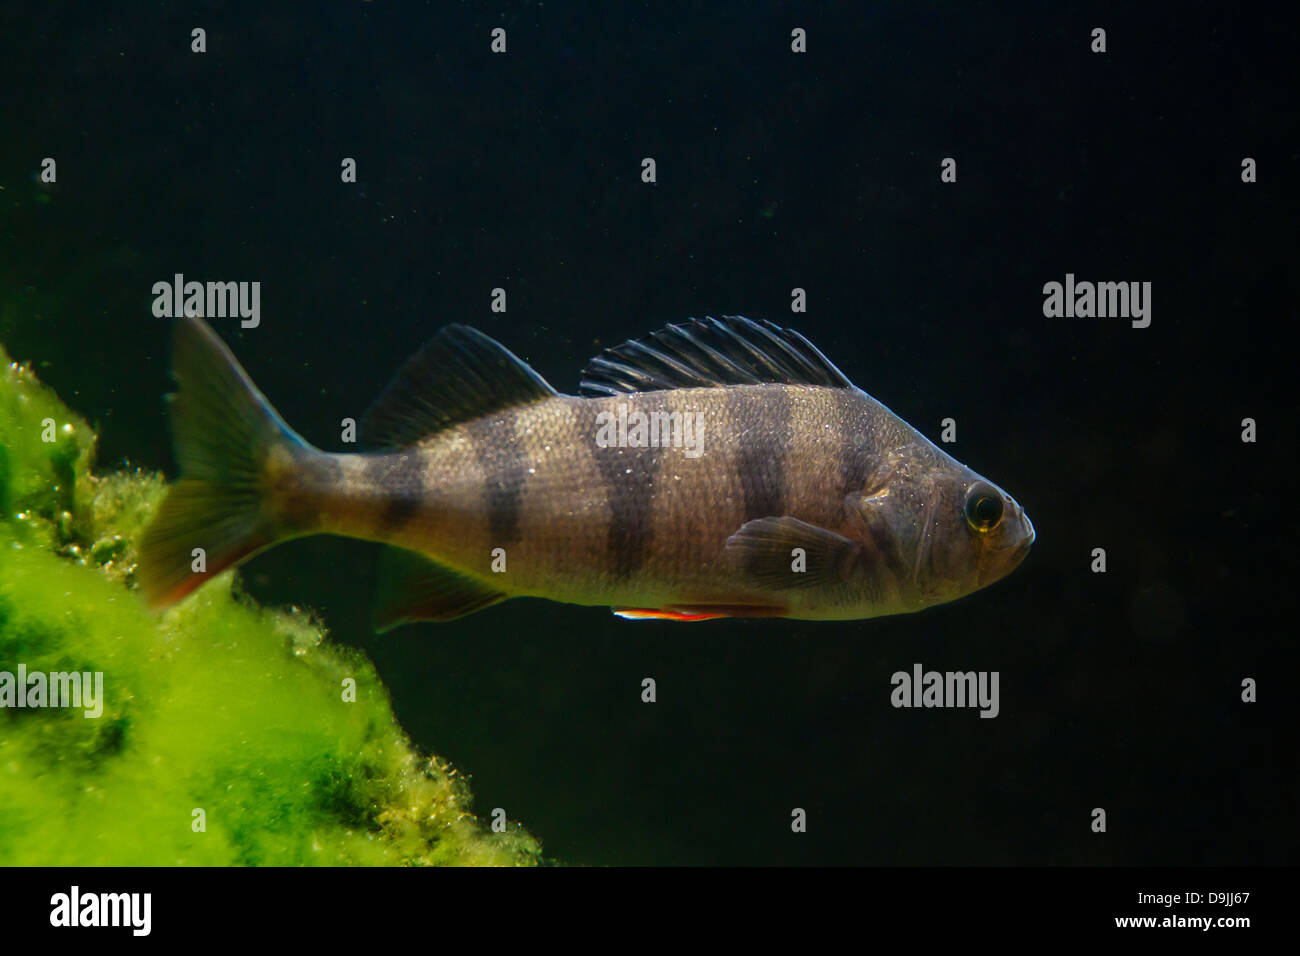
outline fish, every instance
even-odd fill
[[[516,596],[611,609],[623,619],[689,621],[740,618],[851,620],[913,612],[955,600],[1005,577],[1023,561],[1036,537],[1029,516],[1010,494],[953,458],[852,382],[801,334],[773,323],[729,315],[685,321],[607,349],[586,364],[577,395],[562,394],[500,343],[467,325],[447,325],[407,361],[357,424],[358,452],[331,453],[312,446],[284,422],[211,327],[199,317],[183,316],[175,325],[170,416],[179,474],[141,540],[136,574],[139,589],[152,608],[169,607],[221,572],[287,540],[324,533],[382,543],[374,617],[376,631],[421,621],[451,621]]]

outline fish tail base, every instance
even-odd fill
[[[171,397],[172,430],[182,475],[167,496],[141,541],[137,577],[146,600],[154,607],[170,606],[213,576],[286,537],[265,491],[268,460],[275,449],[289,449],[297,453],[311,448],[282,421],[215,333],[200,319],[186,317],[177,323],[173,371],[181,390]]]

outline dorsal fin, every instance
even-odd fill
[[[694,319],[615,346],[594,357],[582,372],[581,395],[591,397],[660,390],[777,383],[852,388],[852,383],[814,346],[798,332],[767,322],[756,322],[741,316]]]
[[[558,394],[542,377],[500,343],[470,327],[450,324],[439,331],[422,349],[409,359],[361,419],[360,437],[369,447],[400,448],[409,446],[441,430],[505,408],[532,403]]]

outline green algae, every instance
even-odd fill
[[[166,491],[160,475],[137,471],[93,475],[94,431],[0,349],[0,671],[103,673],[103,703],[99,718],[76,708],[0,707],[0,865],[526,865],[542,862],[539,844],[520,827],[493,833],[472,814],[468,782],[443,760],[418,754],[393,718],[386,691],[364,654],[330,642],[319,620],[306,611],[263,609],[232,592],[232,574],[222,575],[165,615],[150,613],[133,590],[134,542]]]

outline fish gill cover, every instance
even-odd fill
[[[394,719],[386,691],[364,654],[330,643],[319,621],[305,612],[263,609],[225,587],[213,587],[158,619],[132,594],[136,539],[163,495],[162,476],[137,470],[92,475],[95,435],[26,367],[12,363],[0,347],[0,671],[103,673],[102,712],[97,718],[65,707],[0,707],[0,865],[154,865],[455,864],[528,865],[542,862],[539,843],[518,825],[492,833],[472,814],[468,782],[443,760],[418,754]],[[346,680],[355,681],[355,702],[345,701]]]

